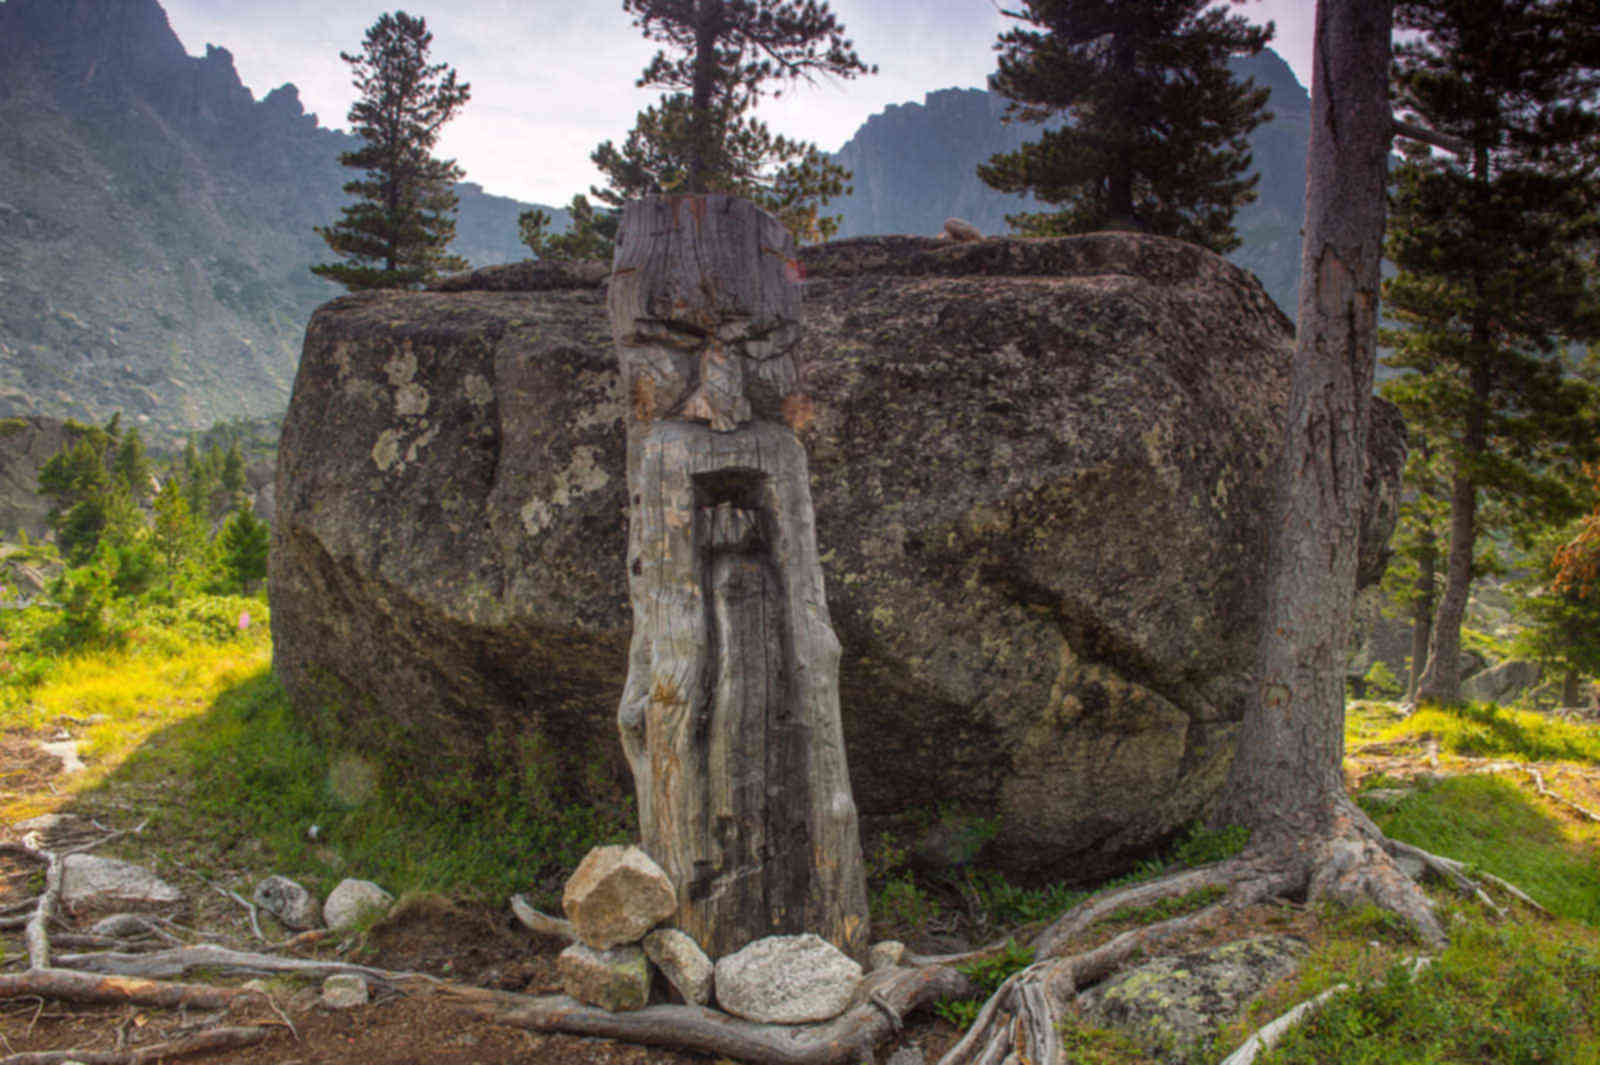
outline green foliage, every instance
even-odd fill
[[[353,290],[414,287],[445,271],[464,269],[467,261],[446,252],[455,232],[453,184],[465,176],[456,162],[436,159],[430,154],[444,126],[470,97],[469,85],[457,82],[455,71],[446,65],[427,63],[432,37],[424,19],[401,12],[381,15],[366,33],[361,54],[340,53],[351,69],[359,96],[347,116],[352,132],[365,142],[360,149],[340,155],[340,164],[365,172],[343,187],[354,198],[334,225],[315,229],[345,262],[312,266],[312,272]]]
[[[990,87],[1012,101],[1007,114],[1031,123],[1066,115],[1069,121],[1016,151],[995,156],[977,170],[984,183],[1005,192],[1031,192],[1045,203],[1061,205],[1056,212],[1011,216],[1007,221],[1026,235],[1068,234],[1112,227],[1131,227],[1188,240],[1225,253],[1240,244],[1231,222],[1238,207],[1253,200],[1258,177],[1250,173],[1249,132],[1266,120],[1269,89],[1235,81],[1226,65],[1231,55],[1257,55],[1272,37],[1273,27],[1258,28],[1206,0],[1147,0],[1135,6],[1113,0],[1026,0],[1010,15],[1024,23],[999,37],[999,67]]]
[[[1136,907],[1120,907],[1104,918],[1104,923],[1119,923],[1130,922],[1142,926],[1199,911],[1223,898],[1228,890],[1219,886],[1207,886],[1178,896],[1161,899],[1148,905]]]
[[[1165,865],[1165,869],[1178,869],[1198,866],[1223,861],[1240,853],[1249,842],[1250,830],[1240,825],[1228,825],[1213,829],[1197,822],[1191,824],[1170,852]]]
[[[1403,691],[1400,681],[1389,666],[1382,659],[1374,661],[1363,678],[1369,696],[1377,698],[1391,698],[1401,695]]]
[[[1579,17],[1554,0],[1409,0],[1396,5],[1395,107],[1465,144],[1460,153],[1442,153],[1411,141],[1393,175],[1385,254],[1398,270],[1383,286],[1383,309],[1400,327],[1384,331],[1385,365],[1400,372],[1382,387],[1405,414],[1419,468],[1411,471],[1414,513],[1403,512],[1402,555],[1420,551],[1416,610],[1431,609],[1433,567],[1447,525],[1465,530],[1451,545],[1454,586],[1439,601],[1453,605],[1433,639],[1439,652],[1453,655],[1460,618],[1452,607],[1466,601],[1464,581],[1481,572],[1480,530],[1500,531],[1524,543],[1544,528],[1571,520],[1585,504],[1580,465],[1600,453],[1600,399],[1568,351],[1570,342],[1594,337],[1600,328],[1600,301],[1589,265],[1600,222],[1594,146],[1600,134],[1593,11]]]
[[[221,564],[231,586],[244,594],[250,594],[258,583],[266,577],[270,542],[268,524],[256,517],[248,507],[242,507],[233,514],[224,525],[219,535]]]
[[[662,43],[677,54],[659,51],[639,79],[639,86],[662,88],[669,95],[641,113],[621,148],[606,140],[590,157],[608,180],[608,188],[590,190],[598,199],[615,207],[641,195],[677,192],[724,192],[750,199],[781,219],[798,241],[825,239],[837,230],[837,219],[820,217],[820,206],[845,192],[848,173],[830,161],[815,145],[778,136],[748,114],[772,83],[825,75],[848,78],[876,71],[862,62],[826,2],[791,0],[732,0],[688,5],[671,0],[624,0],[624,7],[647,38]]]
[[[1417,1065],[1445,1062],[1492,1062],[1502,1065],[1591,1062],[1600,1052],[1595,1033],[1600,1014],[1600,951],[1592,940],[1555,942],[1548,932],[1515,924],[1491,928],[1477,920],[1456,925],[1449,948],[1430,966],[1415,974],[1406,965],[1393,964],[1383,975],[1335,997],[1289,1033],[1274,1049],[1256,1060],[1264,1065],[1338,1062],[1353,1065]]]
[[[568,210],[571,221],[567,233],[553,235],[546,232],[551,219],[544,211],[536,209],[523,212],[519,217],[519,238],[540,261],[609,260],[613,257],[615,239],[620,220],[620,210],[596,210],[582,194],[574,196]]]
[[[1034,956],[1031,948],[1018,945],[1015,940],[1008,940],[998,952],[958,965],[957,969],[975,984],[976,997],[962,1000],[946,1000],[935,1004],[935,1012],[948,1022],[963,1030],[969,1027],[975,1020],[984,1003],[1006,980],[1032,963]]]

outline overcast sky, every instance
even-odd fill
[[[632,26],[619,0],[455,0],[434,6],[423,0],[404,5],[411,14],[424,16],[434,36],[431,58],[453,65],[473,96],[442,136],[438,154],[455,158],[486,191],[558,206],[600,179],[587,157],[598,142],[624,139],[637,112],[659,96],[632,84],[655,50]],[[764,101],[756,114],[776,131],[836,151],[868,117],[894,103],[920,101],[926,92],[946,87],[982,87],[994,67],[993,42],[1008,23],[995,0],[830,0],[865,62],[878,64],[878,76],[793,86],[781,99]],[[202,55],[208,43],[229,49],[242,79],[258,99],[285,82],[295,83],[305,106],[323,125],[342,129],[353,97],[349,69],[337,54],[358,51],[366,28],[394,4],[372,0],[162,0],[173,28],[191,54]],[[1279,32],[1273,46],[1309,86],[1312,0],[1248,0],[1236,9],[1256,22],[1275,21]]]

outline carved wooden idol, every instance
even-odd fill
[[[644,846],[675,882],[680,906],[675,922],[716,958],[768,934],[812,931],[859,957],[865,953],[868,927],[856,812],[847,773],[838,704],[839,643],[831,627],[817,551],[806,456],[788,421],[803,407],[797,365],[799,282],[791,237],[776,220],[743,199],[707,195],[649,198],[626,205],[609,290],[609,314],[628,395],[629,581],[634,623],[628,677],[618,716],[622,740],[635,780]]]

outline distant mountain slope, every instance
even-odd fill
[[[923,102],[894,105],[869,119],[833,158],[853,172],[853,195],[828,207],[842,215],[841,236],[892,233],[936,235],[947,216],[965,218],[987,234],[1007,233],[1006,215],[1041,209],[1028,198],[999,193],[985,186],[976,176],[975,167],[996,153],[1010,151],[1039,134],[1036,124],[1002,122],[1006,101],[997,95],[978,89],[949,89],[928,93]],[[1262,176],[1257,201],[1239,212],[1235,224],[1245,244],[1229,258],[1255,272],[1280,305],[1292,315],[1299,272],[1299,229],[1303,215],[1306,149],[1309,133],[1309,96],[1280,56],[1269,50],[1256,57],[1235,61],[1234,72],[1270,88],[1273,119],[1257,129],[1251,140],[1256,169]]]
[[[0,415],[47,414],[101,420],[118,409],[156,435],[200,427],[224,418],[279,413],[286,405],[306,320],[314,307],[342,290],[310,275],[308,265],[331,257],[312,227],[333,221],[345,199],[340,187],[351,176],[336,159],[359,142],[319,126],[303,109],[293,85],[282,86],[257,103],[240,81],[228,50],[209,46],[203,58],[187,56],[156,0],[9,0],[0,6]],[[522,258],[515,218],[527,205],[462,184],[456,250],[478,265]]]

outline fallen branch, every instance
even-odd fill
[[[523,895],[517,894],[510,897],[510,907],[517,920],[526,928],[536,934],[559,939],[569,943],[576,942],[578,938],[572,923],[568,920],[546,914],[533,907]]]
[[[657,1005],[634,1011],[614,1013],[580,1004],[567,996],[538,997],[452,985],[441,990],[479,1018],[516,1027],[617,1039],[729,1058],[760,1065],[844,1065],[871,1058],[873,1048],[894,1033],[893,1017],[903,1017],[919,1007],[941,999],[970,995],[973,986],[965,976],[950,968],[932,967],[870,974],[859,1003],[831,1022],[802,1026],[758,1024],[707,1008],[684,1005]]]
[[[1224,1060],[1220,1065],[1251,1065],[1260,1053],[1271,1048],[1290,1030],[1308,1017],[1334,996],[1349,989],[1349,985],[1341,983],[1333,986],[1311,999],[1304,1001],[1257,1030],[1237,1049]]]
[[[41,852],[47,862],[46,883],[45,890],[40,896],[33,914],[25,926],[24,937],[27,946],[30,968],[40,969],[50,966],[50,944],[47,924],[55,917],[62,886],[63,860],[54,852]]]
[[[353,973],[393,984],[411,980],[439,982],[423,973],[390,971],[356,964],[284,957],[278,955],[239,951],[208,944],[190,946],[140,954],[112,952],[63,955],[57,960],[61,966],[89,972],[159,979],[178,976],[196,969],[256,975],[276,973],[296,973],[318,977],[342,973]]]
[[[261,1042],[271,1034],[272,1028],[252,1026],[210,1029],[182,1039],[127,1051],[102,1051],[82,1050],[27,1052],[0,1058],[0,1065],[64,1065],[69,1062],[78,1062],[82,1065],[145,1065],[181,1056],[242,1048]]]
[[[27,997],[100,1005],[134,1004],[144,1006],[171,1008],[186,1006],[203,1009],[221,1009],[239,997],[254,993],[204,984],[176,983],[93,974],[60,968],[33,968],[17,974],[0,974],[0,1000]]]
[[[1600,823],[1600,815],[1579,804],[1556,793],[1547,786],[1539,769],[1534,766],[1526,765],[1521,767],[1527,772],[1534,784],[1536,791],[1542,796],[1572,811],[1590,822]]]

